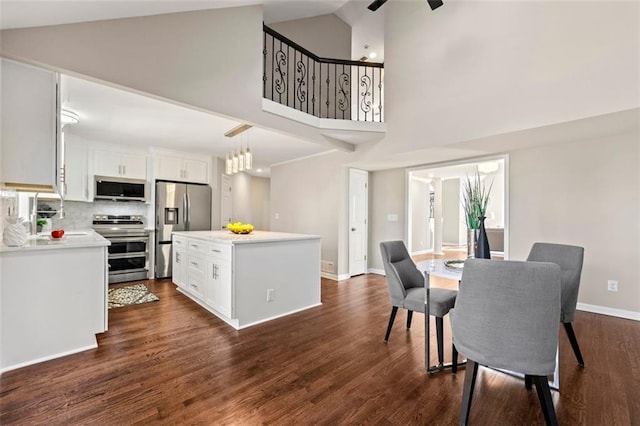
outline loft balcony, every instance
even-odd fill
[[[384,64],[369,62],[322,58],[263,24],[263,110],[319,128],[325,135],[343,140],[354,139],[353,133],[366,132],[374,135],[366,138],[376,139],[375,134],[386,133],[386,125],[384,119]]]

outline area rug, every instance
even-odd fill
[[[110,289],[108,291],[108,309],[146,303],[149,302],[159,301],[158,297],[149,291],[147,287],[143,284],[139,284],[135,285]]]

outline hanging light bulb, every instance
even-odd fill
[[[231,175],[232,173],[232,169],[233,163],[230,154],[227,154],[225,162],[225,172],[227,175]]]
[[[234,150],[232,160],[232,171],[233,173],[237,173],[238,171],[238,155],[237,155]]]
[[[238,161],[238,171],[243,171],[245,168],[245,158],[244,151],[242,148],[239,152]]]
[[[247,170],[251,170],[253,166],[252,161],[252,154],[250,151],[250,149],[248,145],[244,154],[245,160],[245,167]]]

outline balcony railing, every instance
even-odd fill
[[[320,118],[375,122],[384,122],[383,105],[384,97],[382,84],[384,67],[382,63],[376,63],[335,59],[321,58],[266,26],[263,26],[263,97],[270,100]]]

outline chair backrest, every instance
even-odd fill
[[[577,246],[559,244],[536,242],[532,247],[528,257],[526,261],[545,262],[550,262],[558,264],[561,270],[561,322],[573,322],[575,315],[577,302],[584,254],[584,248]]]
[[[381,254],[385,271],[389,294],[392,305],[402,307],[406,294],[406,288],[420,287],[424,287],[424,277],[417,268],[410,256],[403,241],[389,241],[380,243]]]
[[[533,375],[551,375],[555,368],[555,359],[558,341],[558,324],[560,313],[560,269],[558,265],[550,263],[506,261],[479,259],[469,259],[465,261],[462,278],[454,309],[450,311],[453,341],[458,351],[480,364]]]

